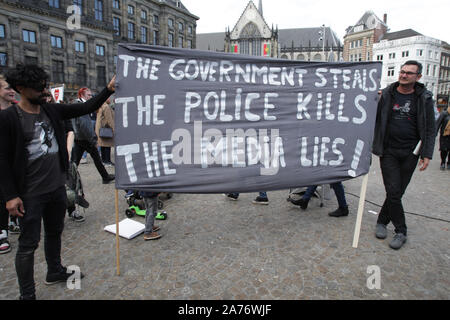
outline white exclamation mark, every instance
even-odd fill
[[[357,169],[364,146],[364,142],[363,141],[358,139],[357,142],[354,154],[353,160],[351,164],[351,166],[352,170],[348,170],[348,172],[349,176],[354,177],[356,177],[356,172],[355,170]]]

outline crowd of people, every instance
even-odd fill
[[[61,263],[61,235],[63,231],[66,209],[72,221],[81,222],[85,220],[72,203],[69,207],[66,188],[68,172],[79,165],[84,153],[89,153],[105,185],[116,179],[104,166],[112,166],[111,150],[113,146],[114,114],[109,98],[115,91],[115,77],[94,97],[89,87],[78,90],[78,99],[72,103],[54,103],[47,88],[48,74],[37,65],[19,65],[0,78],[0,165],[2,172],[0,176],[0,253],[10,253],[9,234],[20,233],[15,261],[21,299],[35,299],[34,264],[34,253],[40,243],[41,219],[45,225],[44,250],[48,269],[45,283],[49,285],[66,280],[72,275]],[[422,74],[422,64],[411,60],[402,65],[398,80],[380,93],[378,105],[372,152],[379,157],[386,196],[374,230],[376,238],[383,239],[387,237],[387,226],[391,221],[395,228],[395,235],[389,244],[392,249],[400,249],[407,240],[407,228],[401,199],[418,164],[421,172],[427,168],[432,157],[436,135],[440,134],[441,170],[450,169],[450,114],[445,109],[435,123],[432,94],[419,81]],[[160,238],[159,227],[154,225],[157,208],[158,193],[142,193],[147,210],[144,240],[155,240]],[[342,181],[331,184],[337,198],[338,208],[328,214],[333,217],[343,217],[350,214]],[[317,186],[309,186],[301,199],[290,201],[305,211]],[[253,203],[267,205],[269,200],[266,192],[261,191]],[[73,202],[83,207],[90,206],[82,194],[76,194]],[[228,193],[226,198],[237,201],[240,193]]]

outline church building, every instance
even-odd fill
[[[253,1],[249,1],[234,27],[231,31],[228,27],[225,32],[197,34],[197,49],[260,56],[306,61],[338,61],[342,60],[343,46],[333,30],[329,27],[324,26],[308,28],[278,29],[278,26],[269,26],[264,17],[262,0],[260,0],[258,8]]]

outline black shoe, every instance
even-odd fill
[[[309,200],[305,200],[302,198],[301,198],[297,200],[289,199],[291,203],[297,206],[301,206],[299,207],[304,210],[307,209]]]
[[[23,295],[22,297],[22,294],[19,298],[19,300],[36,300],[36,298],[35,294],[31,294],[33,295]]]
[[[329,213],[328,215],[333,217],[337,217],[346,216],[349,214],[348,207],[339,207],[338,209],[334,211]]]
[[[254,204],[268,205],[269,203],[269,202],[268,198],[260,197],[262,196],[258,196],[251,202]]]
[[[440,170],[445,170],[445,164],[441,163],[440,168]]]
[[[89,202],[82,196],[77,196],[75,202],[80,206],[86,209],[89,208]]]
[[[115,180],[115,175],[111,174],[107,174],[109,175],[105,178],[103,178],[103,184],[108,184],[112,181]]]
[[[223,194],[230,200],[235,201],[237,200],[239,196],[235,194],[230,193],[228,194]]]
[[[68,278],[72,276],[75,272],[74,270],[71,272],[70,273],[68,272],[66,267],[63,267],[63,269],[61,272],[57,273],[51,273],[50,275],[48,272],[46,277],[45,284],[48,285],[52,285],[61,282],[67,281]],[[80,279],[83,278],[84,278],[84,274],[80,272]]]

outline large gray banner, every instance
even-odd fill
[[[115,108],[116,120],[115,142],[116,188],[166,192],[209,193],[265,191],[337,182],[365,174],[369,171],[381,67],[379,62],[333,63],[293,61],[145,45],[120,44],[118,54]]]

